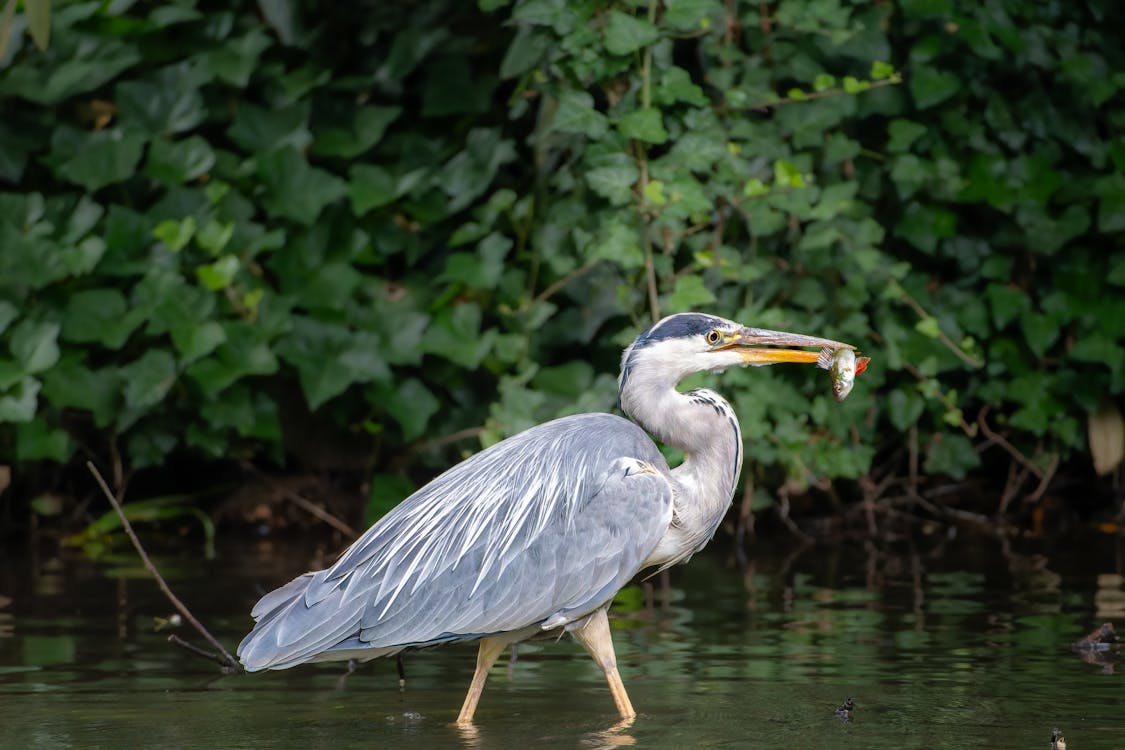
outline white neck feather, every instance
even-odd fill
[[[721,396],[710,390],[695,390],[680,394],[675,386],[687,373],[669,375],[670,370],[660,367],[645,367],[643,360],[635,363],[622,378],[620,400],[622,411],[662,443],[685,450],[685,461],[671,471],[676,490],[673,523],[646,564],[665,567],[685,560],[709,542],[730,504],[742,465],[742,442],[740,429],[732,408]]]

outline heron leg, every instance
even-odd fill
[[[490,669],[508,644],[508,639],[494,637],[485,637],[480,640],[475,672],[468,692],[456,722],[460,725],[471,724]]]
[[[616,658],[611,636],[606,608],[602,608],[588,616],[582,626],[572,629],[571,633],[584,647],[604,673],[612,695],[619,713],[623,719],[631,719],[636,715],[617,669]]]

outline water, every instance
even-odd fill
[[[639,715],[631,725],[618,724],[602,676],[574,642],[524,644],[514,665],[503,660],[492,672],[472,731],[451,727],[471,676],[475,649],[466,643],[407,656],[407,690],[400,691],[393,660],[378,660],[343,679],[341,665],[318,665],[256,675],[221,675],[215,665],[170,645],[153,624],[173,611],[123,543],[116,554],[93,565],[76,555],[39,557],[32,551],[8,553],[0,563],[0,746],[18,748],[515,748],[519,747],[1010,748],[1048,748],[1052,727],[1063,729],[1070,750],[1125,749],[1125,685],[1114,660],[1085,660],[1068,645],[1107,620],[1125,632],[1125,542],[1102,537],[1048,547],[1034,540],[1008,545],[989,539],[927,541],[877,547],[865,543],[772,552],[758,547],[747,567],[739,568],[723,543],[674,572],[667,588],[656,587],[652,607],[639,587],[628,589],[612,611],[621,674]],[[327,553],[282,541],[222,549],[210,562],[191,544],[156,559],[174,589],[230,649],[249,627],[248,610],[260,592],[325,559]],[[841,721],[833,711],[848,696],[857,702],[852,721]],[[199,644],[186,627],[174,631]]]

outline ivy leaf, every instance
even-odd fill
[[[664,4],[665,10],[662,23],[673,29],[683,32],[707,31],[712,27],[713,19],[723,18],[723,6],[715,0],[667,0]]]
[[[403,432],[404,440],[415,440],[423,434],[429,421],[441,408],[441,403],[423,383],[416,378],[408,378],[398,387],[389,398],[381,399],[386,405],[388,413],[398,422]]]
[[[535,29],[529,25],[520,25],[519,29],[510,44],[500,65],[499,74],[501,79],[508,80],[522,75],[537,65],[542,60],[549,43],[544,35],[537,33]]]
[[[113,366],[103,366],[96,369],[89,368],[79,355],[69,354],[63,356],[60,362],[44,375],[42,393],[54,408],[69,408],[87,410],[93,415],[95,424],[99,427],[106,427],[112,423],[120,404],[121,382],[118,368]]]
[[[924,464],[925,472],[933,474],[945,474],[956,480],[964,479],[970,471],[980,465],[980,458],[972,443],[966,436],[955,433],[938,433],[929,447]]]
[[[12,388],[0,395],[0,423],[22,423],[29,422],[35,418],[41,384],[35,377],[25,376]]]
[[[147,138],[140,133],[123,131],[120,127],[95,131],[65,145],[60,137],[65,131],[57,130],[52,140],[52,154],[68,151],[73,152],[60,161],[56,169],[59,176],[92,192],[105,186],[126,180],[134,174],[142,155]]]
[[[482,312],[478,304],[469,302],[455,304],[440,311],[434,318],[424,341],[425,351],[442,357],[465,369],[475,370],[492,347],[496,336],[495,329],[481,330]]]
[[[898,118],[889,123],[888,128],[889,140],[887,144],[887,150],[893,153],[903,153],[908,151],[915,140],[923,135],[926,131],[926,126],[906,119]]]
[[[802,188],[806,185],[804,177],[800,171],[795,165],[788,161],[779,159],[774,162],[774,181],[777,186],[783,188]]]
[[[306,101],[279,109],[267,109],[247,102],[240,104],[232,124],[227,131],[227,135],[236,143],[251,153],[261,153],[290,146],[299,151],[303,151],[313,139],[308,126],[310,103]]]
[[[196,234],[196,241],[199,247],[205,250],[213,256],[217,256],[226,247],[234,233],[235,227],[235,222],[222,223],[212,219],[205,224]]]
[[[213,291],[219,291],[229,287],[240,267],[240,262],[236,256],[228,254],[211,263],[198,266],[195,270],[198,280],[207,288]]]
[[[670,311],[689,311],[707,307],[716,303],[716,296],[704,285],[702,277],[693,274],[681,276],[676,280],[675,289],[668,299],[667,304]]]
[[[910,89],[916,105],[920,109],[927,109],[945,101],[957,93],[961,87],[960,79],[955,73],[938,70],[927,65],[921,65],[913,69],[910,81]]]
[[[397,181],[387,170],[377,166],[365,164],[359,164],[351,167],[349,171],[349,181],[347,185],[347,194],[355,216],[361,216],[374,209],[387,205],[397,198]]]
[[[1125,231],[1125,195],[1121,192],[1107,192],[1098,200],[1097,221],[1099,231],[1105,234],[1115,233]],[[1125,183],[1125,179],[1122,179],[1119,183]],[[1125,189],[1125,184],[1121,185]]]
[[[1031,302],[1026,293],[1017,288],[1002,284],[993,283],[988,285],[985,290],[985,294],[990,304],[994,326],[998,330],[1002,329],[1031,306]]]
[[[909,205],[895,228],[895,234],[903,238],[922,251],[931,254],[935,252],[939,240],[952,237],[956,228],[957,215],[946,209],[914,202]]]
[[[180,252],[190,241],[196,232],[196,223],[194,217],[189,215],[178,221],[170,219],[160,222],[153,230],[153,236],[162,242],[173,252]]]
[[[220,345],[224,343],[227,339],[225,330],[219,322],[212,320],[197,323],[190,323],[174,326],[171,331],[173,343],[180,355],[181,363],[188,364],[210,354]]]
[[[0,334],[2,334],[7,328],[18,316],[18,308],[14,305],[4,300],[0,300]]]
[[[276,347],[280,356],[296,368],[302,389],[310,409],[315,410],[354,384],[389,380],[390,371],[380,352],[377,339],[371,333],[354,331],[340,324],[317,320],[306,316],[294,316],[292,330]],[[326,361],[333,364],[329,367],[325,366]]]
[[[270,38],[261,28],[255,28],[240,39],[229,40],[203,57],[210,72],[223,81],[239,88],[245,88],[249,82],[250,76],[258,65],[258,58],[272,43]]]
[[[461,283],[472,289],[487,290],[494,289],[499,282],[504,269],[504,260],[513,245],[512,240],[498,233],[492,233],[482,240],[474,253],[453,253],[447,261],[445,269],[437,280],[442,281]]]
[[[651,180],[644,186],[643,196],[646,202],[652,205],[661,206],[667,203],[667,199],[664,194],[664,182],[660,180]]]
[[[924,409],[924,402],[920,395],[913,389],[900,388],[895,389],[889,396],[887,415],[896,428],[901,432],[906,432],[920,417]]]
[[[872,62],[870,76],[874,80],[883,80],[893,77],[896,73],[895,67],[892,64],[876,60]]]
[[[639,178],[639,172],[633,160],[624,154],[615,154],[613,159],[610,163],[588,170],[584,176],[587,183],[594,192],[608,200],[613,206],[624,206],[631,202],[633,187]]]
[[[276,32],[280,41],[287,46],[293,46],[297,39],[297,28],[294,17],[294,3],[289,0],[258,0],[257,6],[265,19]]]
[[[294,147],[288,146],[259,158],[257,165],[257,172],[267,190],[264,200],[267,209],[274,215],[291,219],[307,226],[313,224],[325,206],[341,198],[346,192],[347,185],[343,180],[323,170],[312,167]]]
[[[600,140],[608,130],[605,115],[595,110],[593,97],[585,91],[568,90],[559,94],[557,110],[551,124],[551,130],[584,135],[593,140]]]
[[[406,477],[395,474],[377,473],[372,476],[370,493],[364,516],[365,523],[372,524],[395,507],[415,490],[415,485]],[[487,5],[494,0],[481,0],[482,9]]]
[[[915,330],[927,337],[934,339],[938,338],[940,334],[940,330],[937,319],[935,317],[927,315],[920,320],[915,324]]]
[[[243,377],[254,375],[272,375],[278,371],[279,363],[261,326],[242,321],[221,322],[227,340],[211,354],[196,361],[187,368],[187,373],[199,386],[208,397],[214,397]]]
[[[145,320],[146,312],[141,309],[130,309],[124,295],[119,290],[111,288],[99,288],[77,292],[70,297],[63,312],[61,334],[64,341],[87,343],[97,342],[111,350],[119,350],[130,335]]]
[[[60,352],[57,340],[60,329],[59,324],[55,323],[24,320],[12,329],[10,344],[11,352],[26,374],[35,374],[51,368],[59,359]]]
[[[66,463],[74,452],[74,445],[69,435],[64,429],[52,427],[42,420],[33,420],[19,425],[16,430],[15,452],[17,461],[23,462],[39,460],[48,460],[60,463]]]
[[[753,178],[746,182],[743,188],[743,196],[749,198],[756,198],[770,193],[770,188],[759,179]]]
[[[365,106],[357,109],[352,120],[346,127],[338,127],[326,129],[318,134],[314,146],[314,153],[348,159],[352,159],[365,153],[381,141],[387,129],[402,113],[402,106]]]
[[[114,89],[114,98],[121,121],[128,127],[157,135],[169,135],[193,130],[203,122],[207,113],[199,90],[200,74],[189,64],[181,63],[166,67],[157,72],[152,80],[133,80],[120,82]]]
[[[130,410],[144,411],[160,402],[172,387],[176,377],[176,370],[174,358],[168,351],[161,349],[151,349],[139,358],[121,368],[121,375],[125,384],[124,393],[125,404]]]
[[[596,239],[588,244],[586,250],[590,259],[605,259],[624,269],[636,269],[644,266],[644,253],[637,239],[638,234],[635,228],[617,220],[611,220],[601,227]]]
[[[707,106],[709,101],[702,88],[693,81],[688,71],[676,66],[671,66],[662,72],[660,81],[654,91],[654,101],[658,104],[668,105],[682,102],[699,107]]]
[[[604,32],[605,48],[610,54],[619,55],[627,55],[660,39],[660,33],[656,26],[646,20],[614,10],[608,14]]]
[[[653,108],[632,111],[619,119],[617,125],[620,132],[626,137],[654,144],[660,144],[666,142],[669,136],[663,124],[660,111]]]
[[[1028,344],[1037,357],[1043,357],[1050,346],[1057,340],[1060,333],[1060,326],[1053,316],[1046,315],[1028,310],[1023,313],[1020,319],[1021,329]]]
[[[501,166],[515,160],[516,156],[515,148],[510,140],[503,139],[499,128],[475,128],[467,135],[465,148],[446,163],[443,168],[440,181],[441,187],[451,199],[448,208],[450,212],[461,210],[486,191]]]
[[[157,138],[150,144],[144,170],[145,174],[170,185],[180,184],[194,180],[204,175],[215,165],[215,154],[208,142],[198,135],[193,135],[177,142],[164,138]]]
[[[833,88],[837,82],[835,76],[825,73],[820,73],[814,78],[813,85],[813,90],[817,92],[822,92]]]

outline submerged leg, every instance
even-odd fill
[[[606,608],[603,608],[588,616],[582,626],[571,630],[574,637],[582,644],[604,673],[619,713],[623,719],[630,719],[636,716],[617,669],[616,658],[611,637]]]
[[[463,725],[472,723],[473,717],[487,678],[488,672],[508,643],[507,639],[492,637],[488,637],[480,639],[475,673],[470,687],[456,722]]]

